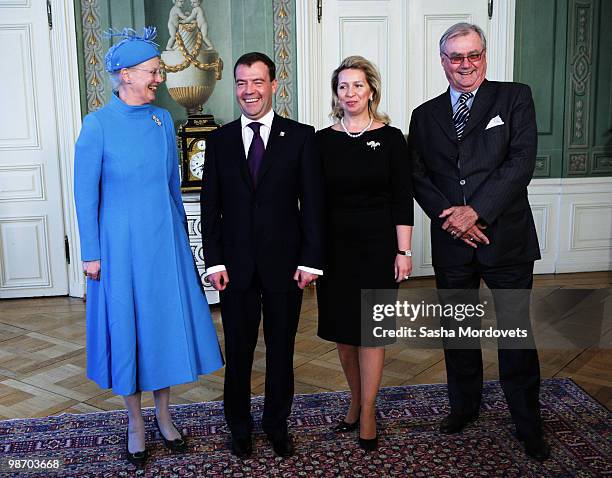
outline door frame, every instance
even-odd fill
[[[321,112],[320,97],[329,95],[329,79],[321,80],[321,65],[320,60],[323,56],[322,26],[317,19],[317,0],[296,0],[296,35],[297,57],[297,78],[298,118],[300,122],[312,125],[319,129],[326,125],[320,124],[319,118],[325,117],[327,112]],[[515,10],[517,0],[493,1],[493,14],[489,27],[490,32],[487,41],[487,79],[503,81],[513,81]],[[411,115],[409,109],[410,94],[406,94],[405,99],[405,108],[408,114],[404,115],[405,124],[397,124],[403,131],[407,132]],[[405,11],[404,25],[409,25],[408,21],[411,10],[409,4]]]
[[[69,242],[70,254],[70,264],[67,264],[68,284],[68,295],[75,297],[84,297],[84,283],[80,257],[80,248],[73,190],[73,169],[74,146],[81,124],[80,98],[75,10],[73,0],[51,0],[53,27],[49,33],[51,47],[52,77],[55,105],[55,117],[57,129],[57,152],[60,175],[64,229]]]

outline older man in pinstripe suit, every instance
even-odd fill
[[[532,286],[534,261],[541,258],[527,191],[535,165],[537,135],[534,106],[529,86],[519,84],[486,81],[486,39],[481,29],[475,25],[460,23],[449,28],[440,39],[441,63],[450,85],[446,92],[415,109],[410,125],[409,142],[414,177],[415,197],[431,220],[432,256],[438,289],[462,289],[469,301],[477,301],[481,278],[494,293],[498,326],[519,320],[530,331],[528,311],[529,291]],[[524,442],[526,454],[543,461],[549,456],[549,448],[543,439],[539,402],[540,373],[536,347],[514,348],[499,348],[500,379],[516,429],[517,437]],[[481,350],[478,342],[472,349],[455,349],[444,345],[451,413],[440,424],[441,433],[457,433],[478,417],[482,389],[483,373]],[[518,301],[504,301],[500,289],[524,289]]]

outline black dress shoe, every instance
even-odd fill
[[[542,437],[537,437],[537,438],[526,440],[524,442],[525,453],[532,458],[542,462],[546,460],[550,457],[550,446],[546,443]]]
[[[165,446],[167,448],[172,452],[183,453],[187,451],[187,444],[186,440],[179,430],[177,429],[178,434],[179,433],[180,437],[173,440],[169,440],[165,438],[161,430],[158,422],[156,418],[154,418],[154,422],[159,432]]]
[[[231,442],[231,452],[236,456],[243,459],[247,458],[251,455],[253,450],[250,436],[242,437],[232,435]]]
[[[125,449],[126,453],[127,461],[137,467],[143,467],[146,463],[147,458],[148,454],[146,450],[140,451],[134,453],[130,453],[128,444],[129,440],[129,433],[127,429],[126,432]]]
[[[359,427],[359,420],[358,418],[355,422],[351,423],[349,423],[343,420],[338,423],[334,426],[333,425],[332,430],[335,432],[342,433],[354,431]]]
[[[373,451],[377,449],[378,441],[378,434],[377,436],[371,439],[366,439],[359,437],[358,441],[360,448],[367,452]]]
[[[477,414],[471,415],[456,415],[451,413],[441,421],[440,425],[439,430],[442,434],[452,434],[457,433],[463,430],[468,424],[477,420],[478,416]]]
[[[268,439],[271,441],[274,452],[280,457],[289,457],[293,455],[295,450],[290,436],[287,433],[279,435],[272,435],[268,434]]]

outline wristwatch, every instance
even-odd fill
[[[412,255],[412,251],[410,250],[397,250],[397,254],[399,255],[411,257]]]

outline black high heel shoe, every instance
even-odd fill
[[[366,439],[359,437],[358,441],[360,448],[362,448],[365,452],[369,452],[373,451],[377,449],[378,441],[378,435],[375,435],[377,436],[371,439]]]
[[[173,440],[169,440],[165,438],[160,428],[155,416],[154,422],[159,432],[165,446],[167,448],[172,452],[183,453],[187,451],[187,444],[186,440],[179,430],[177,429],[178,434],[179,433],[180,437]]]
[[[334,432],[341,433],[349,432],[354,431],[359,427],[359,420],[358,418],[355,422],[351,423],[349,423],[343,420],[336,424],[332,429]]]
[[[359,413],[358,416],[355,422],[351,423],[347,422],[344,420],[342,420],[331,429],[335,432],[340,433],[350,432],[356,430],[359,426]]]
[[[135,452],[134,454],[129,451],[129,432],[126,428],[126,432],[125,449],[126,453],[127,461],[137,467],[144,467],[148,456],[147,450]]]
[[[376,428],[376,433],[375,437],[370,439],[362,438],[361,435],[361,429],[358,438],[358,445],[367,453],[376,450],[378,444],[378,440],[379,436]],[[375,425],[376,427],[376,413],[374,410],[374,415]]]

